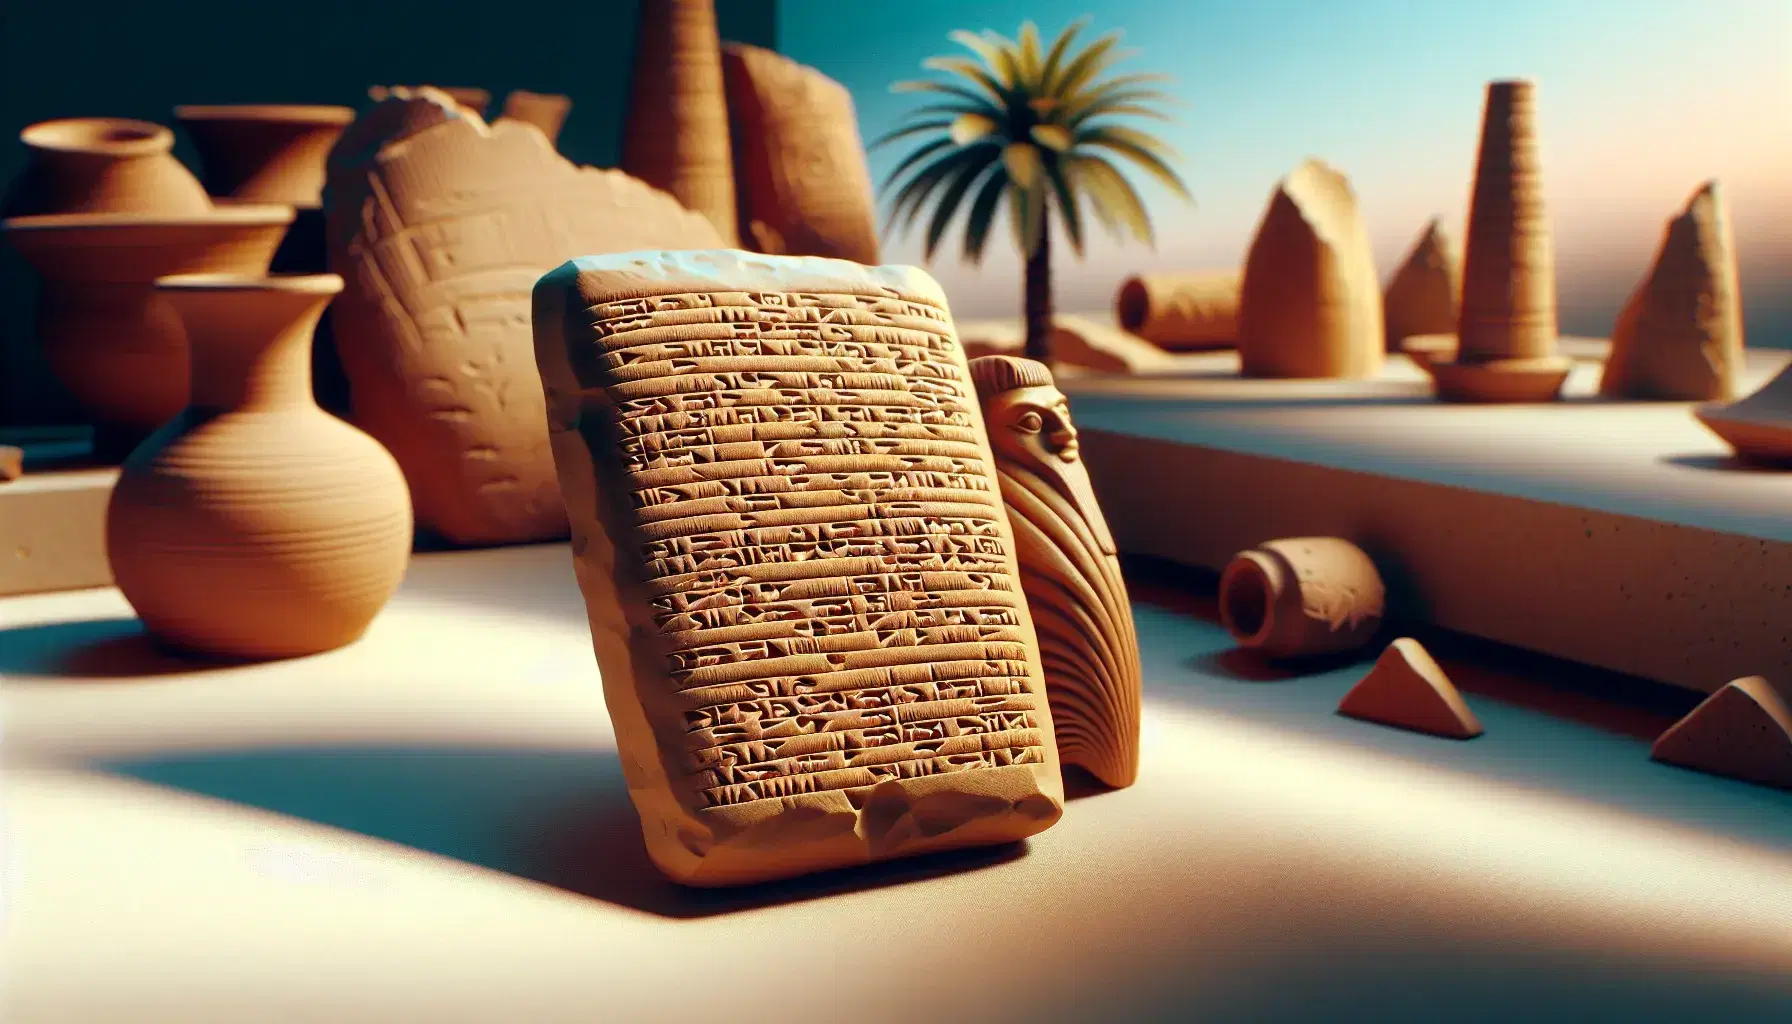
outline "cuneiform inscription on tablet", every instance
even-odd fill
[[[1024,598],[1009,571],[1011,545],[972,409],[976,400],[941,310],[925,303],[879,296],[759,292],[658,295],[593,306],[591,340],[573,357],[598,429],[626,489],[643,588],[669,660],[664,669],[684,718],[684,769],[708,806],[716,807],[954,772],[1044,762],[1037,693],[1030,682]]]

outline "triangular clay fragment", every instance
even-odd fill
[[[1623,308],[1614,327],[1611,353],[1605,365],[1600,390],[1603,395],[1645,400],[1726,401],[1735,397],[1737,376],[1743,359],[1743,329],[1736,260],[1727,205],[1717,182],[1708,182],[1695,193],[1684,210],[1668,223],[1655,263]]]
[[[1754,676],[1732,681],[1713,694],[1658,738],[1650,756],[1658,761],[1704,772],[1792,790],[1792,710],[1764,677]]]
[[[1416,639],[1398,638],[1390,644],[1367,675],[1340,701],[1339,714],[1372,722],[1450,738],[1469,739],[1483,734],[1483,727],[1439,665]]]
[[[1457,328],[1461,282],[1461,256],[1453,242],[1434,218],[1409,252],[1391,279],[1384,297],[1384,319],[1388,352],[1400,351],[1402,341],[1411,336],[1454,334]]]
[[[620,169],[673,196],[688,208],[708,218],[728,246],[737,244],[736,197],[729,120],[714,0],[642,0],[636,5],[637,21],[632,85],[623,127]]]

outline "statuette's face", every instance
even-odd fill
[[[995,396],[989,405],[989,424],[998,447],[1018,446],[1040,462],[1048,462],[1054,458],[1063,462],[1076,462],[1079,458],[1078,432],[1072,423],[1067,398],[1055,387],[1042,386],[1018,389]]]

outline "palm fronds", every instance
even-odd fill
[[[873,141],[872,148],[921,135],[924,140],[889,173],[881,190],[892,197],[885,230],[912,228],[932,203],[926,222],[925,253],[930,260],[963,210],[963,256],[973,263],[981,259],[996,215],[1005,203],[1023,257],[1038,249],[1055,211],[1074,252],[1083,253],[1086,211],[1111,232],[1150,243],[1153,231],[1142,199],[1119,165],[1130,166],[1186,200],[1191,195],[1174,167],[1176,153],[1158,137],[1124,123],[1127,119],[1174,120],[1162,108],[1175,100],[1157,88],[1168,76],[1153,74],[1106,75],[1113,66],[1134,53],[1119,46],[1121,34],[1113,31],[1079,47],[1078,38],[1088,18],[1070,24],[1047,45],[1032,22],[1024,23],[1013,40],[993,32],[955,31],[948,37],[969,53],[931,58],[923,66],[947,77],[898,82],[893,92],[933,94],[945,100],[916,107],[903,124]]]

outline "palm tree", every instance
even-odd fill
[[[1070,25],[1045,49],[1033,23],[1023,23],[1016,41],[988,31],[980,35],[958,30],[948,36],[975,55],[930,58],[922,66],[950,77],[898,82],[891,91],[933,93],[946,100],[913,109],[905,123],[871,143],[871,149],[911,135],[935,135],[908,154],[888,176],[879,190],[887,193],[908,173],[891,204],[885,230],[911,228],[931,200],[933,209],[926,233],[925,258],[930,261],[961,205],[971,196],[964,229],[964,258],[978,264],[996,214],[1005,197],[1017,244],[1025,260],[1025,353],[1030,359],[1050,359],[1052,207],[1078,259],[1083,255],[1085,205],[1118,238],[1128,233],[1149,245],[1154,241],[1151,223],[1138,193],[1110,157],[1130,162],[1189,202],[1193,199],[1170,163],[1176,154],[1156,136],[1118,122],[1126,117],[1173,120],[1152,105],[1175,100],[1149,85],[1169,80],[1167,75],[1133,74],[1102,78],[1111,65],[1135,52],[1118,49],[1119,31],[1073,51],[1076,36],[1088,18]]]

